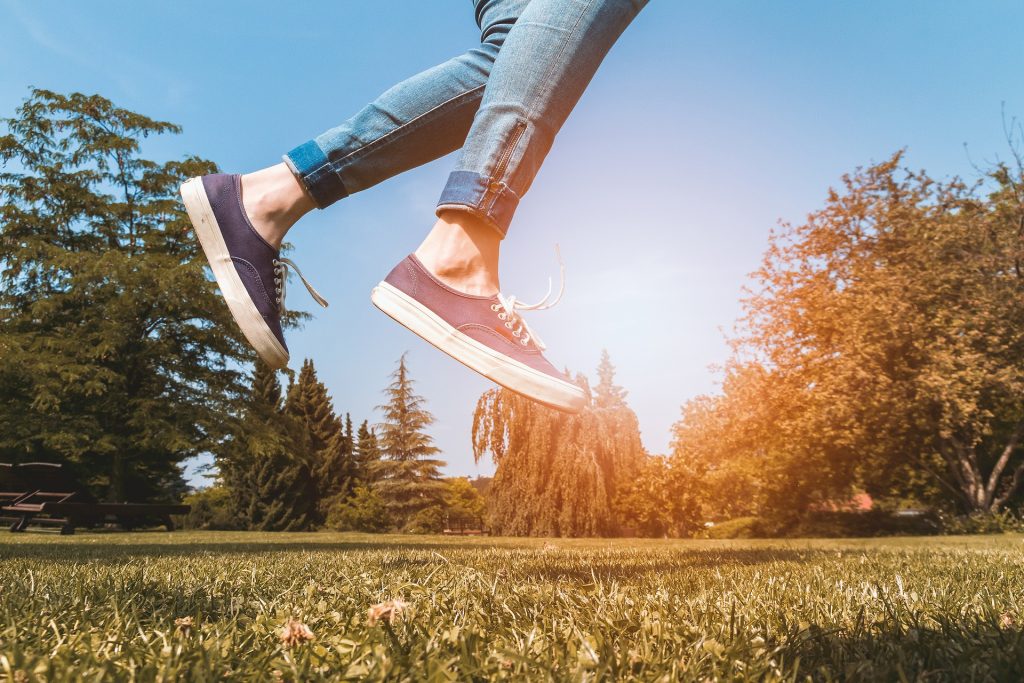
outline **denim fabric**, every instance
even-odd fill
[[[293,149],[283,158],[320,208],[392,176],[463,147],[456,167],[443,191],[437,210],[466,210],[489,223],[504,236],[521,197],[527,192],[555,137],[613,43],[641,9],[647,0],[474,0],[475,16],[481,31],[481,43],[464,54],[395,85],[346,122]]]

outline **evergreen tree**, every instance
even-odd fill
[[[594,400],[597,408],[619,408],[625,405],[628,392],[614,383],[615,369],[611,362],[607,350],[603,349],[600,362],[597,369],[598,383],[594,392]]]
[[[355,476],[357,481],[364,484],[372,484],[375,480],[379,468],[378,464],[381,459],[381,454],[376,434],[369,425],[368,421],[364,420],[357,433],[355,445]]]
[[[0,459],[57,461],[72,464],[103,498],[125,501],[179,498],[185,487],[179,462],[212,449],[229,433],[236,399],[244,389],[236,364],[251,356],[204,269],[205,264],[177,195],[178,185],[188,177],[215,171],[213,163],[195,158],[159,163],[140,156],[140,140],[151,135],[179,132],[177,126],[122,109],[102,97],[32,90],[0,137]]]
[[[337,431],[323,451],[318,454],[318,468],[319,504],[322,519],[326,519],[328,512],[336,502],[346,500],[352,495],[354,488],[358,484],[354,448],[354,440],[351,417],[346,413],[345,427]]]
[[[424,399],[413,392],[413,380],[408,376],[404,353],[392,377],[392,382],[384,392],[389,401],[377,407],[383,412],[384,421],[379,425],[379,444],[382,458],[375,467],[376,480],[375,487],[385,501],[399,527],[403,527],[419,511],[439,502],[445,488],[440,472],[445,462],[430,457],[440,452],[425,430],[435,419],[424,407]]]
[[[296,418],[308,431],[309,447],[313,457],[313,473],[317,486],[316,494],[321,521],[326,519],[327,510],[335,500],[345,498],[351,491],[354,477],[353,442],[351,418],[347,416],[347,425],[335,414],[333,404],[325,385],[319,380],[312,360],[307,359],[303,363],[297,380],[289,391],[284,411]]]
[[[334,410],[331,399],[324,384],[318,378],[312,359],[305,359],[302,365],[297,379],[290,387],[285,405],[285,411],[299,419],[309,430],[313,450],[318,452],[323,450],[327,445],[342,429],[342,425]]]
[[[252,388],[247,398],[240,427],[234,437],[223,445],[217,456],[224,487],[232,493],[237,516],[243,527],[258,530],[307,530],[318,520],[310,435],[304,423],[283,411],[281,387],[275,372],[258,360],[253,375]]]
[[[341,531],[384,532],[390,528],[392,523],[388,507],[377,491],[370,487],[362,485],[357,485],[346,499],[334,502],[330,507],[326,524],[330,529]]]

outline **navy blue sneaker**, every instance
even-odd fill
[[[328,304],[303,277],[293,262],[285,258],[254,229],[243,208],[240,175],[214,174],[190,179],[181,186],[180,191],[189,217],[218,285],[231,313],[245,337],[269,366],[276,369],[287,365],[289,355],[281,327],[281,317],[284,312],[285,289],[288,269],[294,269],[314,299],[325,308]]]
[[[458,361],[502,386],[552,408],[571,413],[578,413],[586,403],[584,390],[555,368],[543,355],[545,346],[518,311],[546,309],[558,302],[547,302],[551,292],[538,304],[524,304],[513,297],[472,295],[457,291],[434,277],[413,254],[396,266],[372,291],[371,299],[375,306],[408,329]]]

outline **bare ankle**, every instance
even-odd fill
[[[466,212],[446,211],[441,216],[415,254],[428,270],[444,283],[459,291],[472,295],[489,296],[499,292],[498,259],[501,238],[493,228]]]
[[[279,248],[285,236],[292,226],[304,215],[315,207],[314,203],[285,164],[281,163],[271,167],[242,176],[242,192],[243,208],[257,232],[275,248]]]

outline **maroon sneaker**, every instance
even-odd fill
[[[554,305],[543,302],[526,306],[513,297],[469,295],[453,289],[434,277],[413,254],[396,266],[372,291],[371,299],[375,306],[405,327],[463,364],[504,387],[548,406],[571,413],[579,413],[585,402],[584,390],[551,365],[542,354],[544,345],[519,314],[517,310],[537,310]]]

